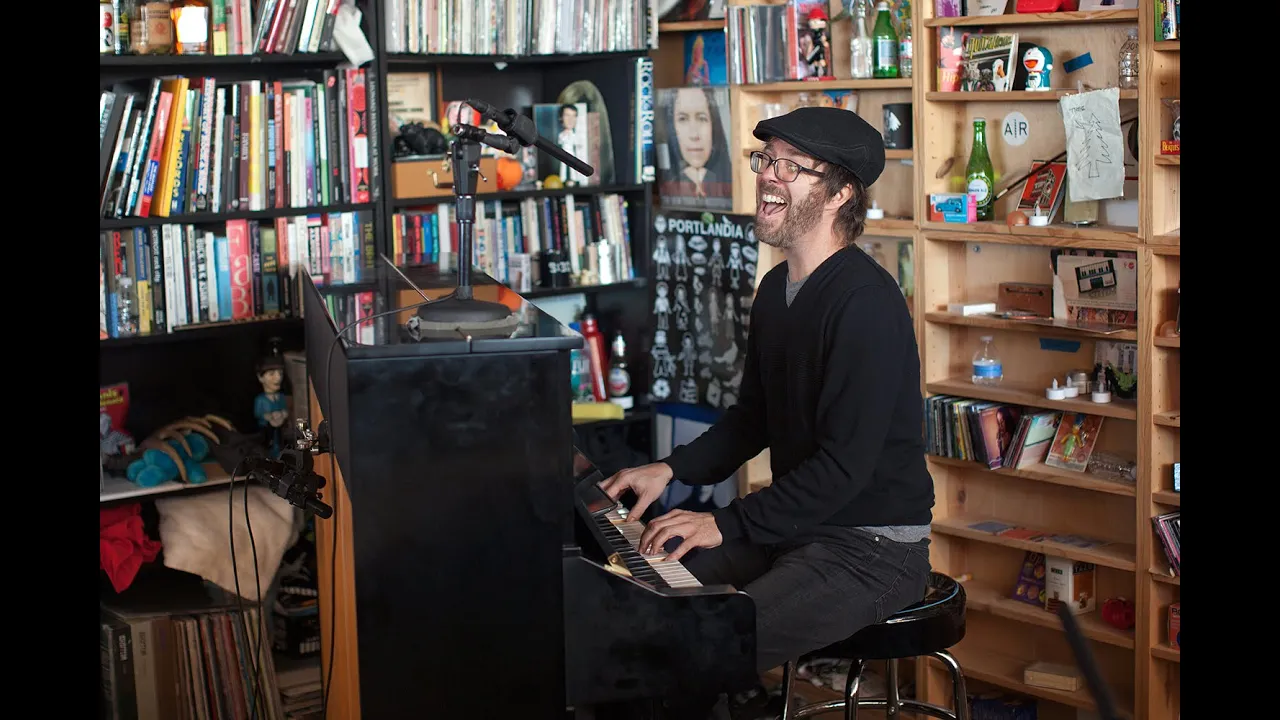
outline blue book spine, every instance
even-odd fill
[[[230,262],[229,257],[229,244],[226,236],[217,236],[215,239],[216,273],[218,288],[219,316],[228,319],[233,317],[232,302]]]

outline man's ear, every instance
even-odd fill
[[[837,210],[854,197],[855,191],[852,184],[846,184],[834,195],[827,201],[826,205],[827,209],[833,211]]]

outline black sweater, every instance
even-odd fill
[[[933,483],[924,458],[919,360],[912,321],[900,289],[888,273],[854,245],[831,256],[812,273],[788,308],[785,297],[787,263],[779,264],[763,278],[752,306],[744,371],[737,401],[712,428],[690,443],[676,448],[666,460],[677,479],[693,485],[721,482],[766,447],[770,448],[773,484],[713,512],[725,541],[742,537],[756,543],[778,543],[819,525],[858,526],[928,525],[932,521]]]

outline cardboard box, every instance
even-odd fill
[[[392,191],[394,199],[405,199],[446,197],[452,197],[452,167],[446,156],[392,162]],[[477,177],[476,190],[477,194],[498,192],[497,179],[496,157],[485,156],[480,159],[479,165],[480,173]],[[437,182],[444,184],[447,187],[436,187]]]
[[[1057,613],[1057,603],[1067,603],[1072,614],[1082,614],[1094,611],[1096,607],[1096,570],[1094,564],[1075,561],[1060,557],[1048,556],[1046,560],[1046,610]]]
[[[1180,650],[1180,602],[1175,602],[1170,605],[1168,609],[1168,640],[1170,647]]]
[[[1038,661],[1029,665],[1025,668],[1023,681],[1026,685],[1051,689],[1067,692],[1074,692],[1080,690],[1083,686],[1083,680],[1079,672],[1071,666]]]
[[[999,312],[1018,311],[1033,313],[1040,317],[1049,318],[1053,317],[1053,288],[1051,284],[1024,283],[1018,282],[1005,282],[999,284],[996,305]]]
[[[929,196],[929,222],[964,223],[976,223],[976,200],[973,195],[962,193],[934,193]]]

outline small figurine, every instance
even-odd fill
[[[1047,49],[1037,45],[1030,45],[1023,54],[1022,63],[1026,73],[1026,91],[1046,91],[1051,90],[1051,71],[1053,67],[1053,58],[1051,52]]]
[[[829,67],[829,61],[832,56],[827,14],[821,7],[812,9],[807,18],[808,27],[810,32],[811,44],[803,59],[808,65],[810,77],[816,79],[834,79]]]
[[[286,397],[282,392],[284,369],[284,363],[277,347],[273,347],[271,353],[257,364],[257,377],[264,391],[255,398],[254,407],[254,414],[265,434],[270,457],[275,458],[279,456],[283,439],[283,428],[286,424],[288,413]]]

